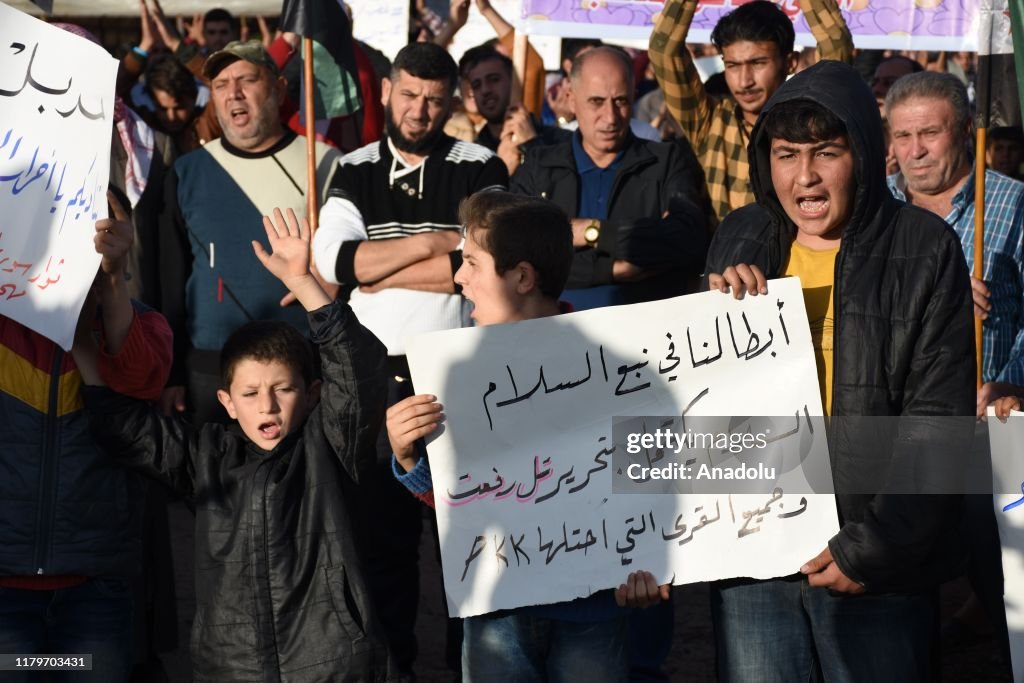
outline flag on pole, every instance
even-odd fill
[[[353,53],[351,24],[348,16],[339,0],[284,0],[280,28],[313,40],[314,77],[316,84],[314,99],[314,119],[319,120],[351,115],[362,107],[355,55]]]
[[[1010,2],[1011,35],[1015,65],[1019,112],[1024,112],[1024,4],[1018,0]],[[1018,117],[1017,125],[1024,123],[1024,115]]]
[[[1006,126],[1020,127],[1022,123],[1020,94],[1024,91],[1019,81],[1024,74],[1024,29],[1022,25],[1022,3],[1018,0],[981,0],[979,4],[979,30],[977,84],[977,110],[976,123],[978,128],[992,128]],[[978,150],[979,154],[984,155],[984,150]]]

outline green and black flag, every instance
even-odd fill
[[[979,4],[979,32],[977,82],[977,110],[976,123],[978,128],[990,128],[1010,126],[1020,127],[1022,123],[1021,78],[1024,74],[1024,25],[1022,19],[1024,2],[1020,0],[982,0]]]
[[[280,29],[313,39],[314,79],[316,83],[314,98],[315,121],[350,115],[361,108],[360,91],[350,21],[339,0],[285,0],[282,9]]]
[[[980,0],[978,7],[978,52],[976,112],[975,207],[973,276],[980,280],[984,278],[985,206],[985,194],[986,176],[985,167],[987,132],[989,128],[1012,126],[1018,128],[1022,125],[1019,74],[1024,74],[1021,51],[1024,47],[1024,32],[1021,28],[1021,5],[1024,0]],[[977,386],[982,387],[982,364],[983,332],[981,319],[975,317],[975,342],[977,358]],[[1021,49],[1015,50],[1014,43]]]

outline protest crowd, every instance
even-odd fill
[[[800,277],[824,415],[836,419],[828,436],[839,532],[784,577],[719,579],[708,585],[717,679],[741,682],[941,681],[940,647],[958,639],[991,638],[1006,673],[1010,663],[999,540],[991,495],[866,493],[841,489],[864,468],[887,469],[906,448],[971,450],[975,424],[992,405],[1003,419],[1024,402],[1024,135],[1019,118],[989,126],[986,149],[976,149],[977,54],[862,49],[842,16],[839,0],[799,0],[799,13],[818,45],[795,48],[794,20],[769,0],[754,0],[722,14],[706,45],[687,41],[699,0],[664,0],[645,51],[591,39],[562,39],[561,63],[549,64],[487,0],[452,0],[446,10],[411,1],[407,44],[392,58],[353,37],[353,9],[342,1],[319,17],[316,38],[340,74],[319,102],[309,150],[302,70],[303,39],[289,0],[279,16],[246,22],[219,8],[176,23],[155,0],[141,0],[135,43],[103,46],[119,60],[110,147],[109,216],[94,223],[100,266],[77,323],[71,351],[0,312],[0,654],[91,654],[91,671],[0,671],[0,680],[168,681],[160,653],[188,646],[194,681],[417,681],[421,547],[436,549],[435,494],[427,439],[460,426],[438,396],[417,391],[408,353],[414,334],[511,323],[708,292],[721,302],[769,296],[776,278]],[[447,619],[448,681],[670,681],[664,670],[679,606],[671,581],[637,565],[623,566],[619,585],[579,597]],[[182,501],[194,516],[196,609],[190,643],[178,643],[168,508]],[[868,441],[844,417],[970,418],[967,431],[940,421]],[[475,12],[495,35],[453,59],[450,46]],[[974,277],[977,184],[984,181],[984,271]],[[953,614],[940,611],[940,589],[954,579],[971,586]],[[102,42],[82,26],[54,20],[53,25],[92,43]]]

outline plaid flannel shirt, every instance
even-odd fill
[[[983,324],[982,378],[984,382],[996,381],[1024,385],[1024,236],[1024,184],[988,169],[985,178],[984,280],[989,284],[992,308]],[[968,266],[973,271],[975,203],[975,174],[973,170],[952,200],[952,210],[945,218],[960,238]],[[888,177],[889,188],[896,198],[905,201],[905,180],[900,173]]]
[[[717,101],[708,96],[690,55],[684,44],[699,0],[667,0],[650,38],[649,55],[669,111],[679,124],[690,142],[705,172],[707,186],[714,212],[719,222],[732,210],[756,201],[750,185],[747,151],[749,136],[740,108],[731,98]],[[820,58],[852,63],[853,41],[835,0],[800,0],[803,13],[817,42]]]

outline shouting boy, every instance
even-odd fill
[[[263,218],[272,253],[252,242],[261,263],[289,289],[308,312],[312,338],[319,346],[325,383],[314,379],[314,357],[302,335],[284,322],[254,322],[241,327],[228,340],[221,353],[223,387],[217,396],[239,428],[210,424],[196,428],[176,417],[164,417],[147,405],[95,386],[84,389],[96,437],[106,450],[128,465],[164,482],[196,505],[196,611],[192,637],[193,674],[196,681],[261,680],[298,681],[391,679],[390,660],[369,607],[345,502],[379,433],[385,405],[385,347],[362,326],[347,305],[332,301],[309,272],[309,230],[289,209],[287,219],[276,209],[274,219]],[[95,370],[94,351],[79,344],[74,351],[86,384],[103,384]]]
[[[766,278],[799,276],[803,288],[825,413],[831,417],[828,437],[841,529],[821,552],[787,577],[764,580],[739,579],[716,582],[711,588],[720,681],[784,682],[822,677],[826,681],[933,681],[931,649],[939,585],[959,573],[962,551],[957,534],[960,505],[954,478],[943,480],[969,451],[975,402],[970,283],[959,240],[937,215],[896,201],[885,188],[882,124],[872,93],[851,66],[825,60],[793,77],[775,92],[752,130],[749,161],[756,202],[731,213],[719,227],[708,254],[707,287],[737,296],[769,294]]]

